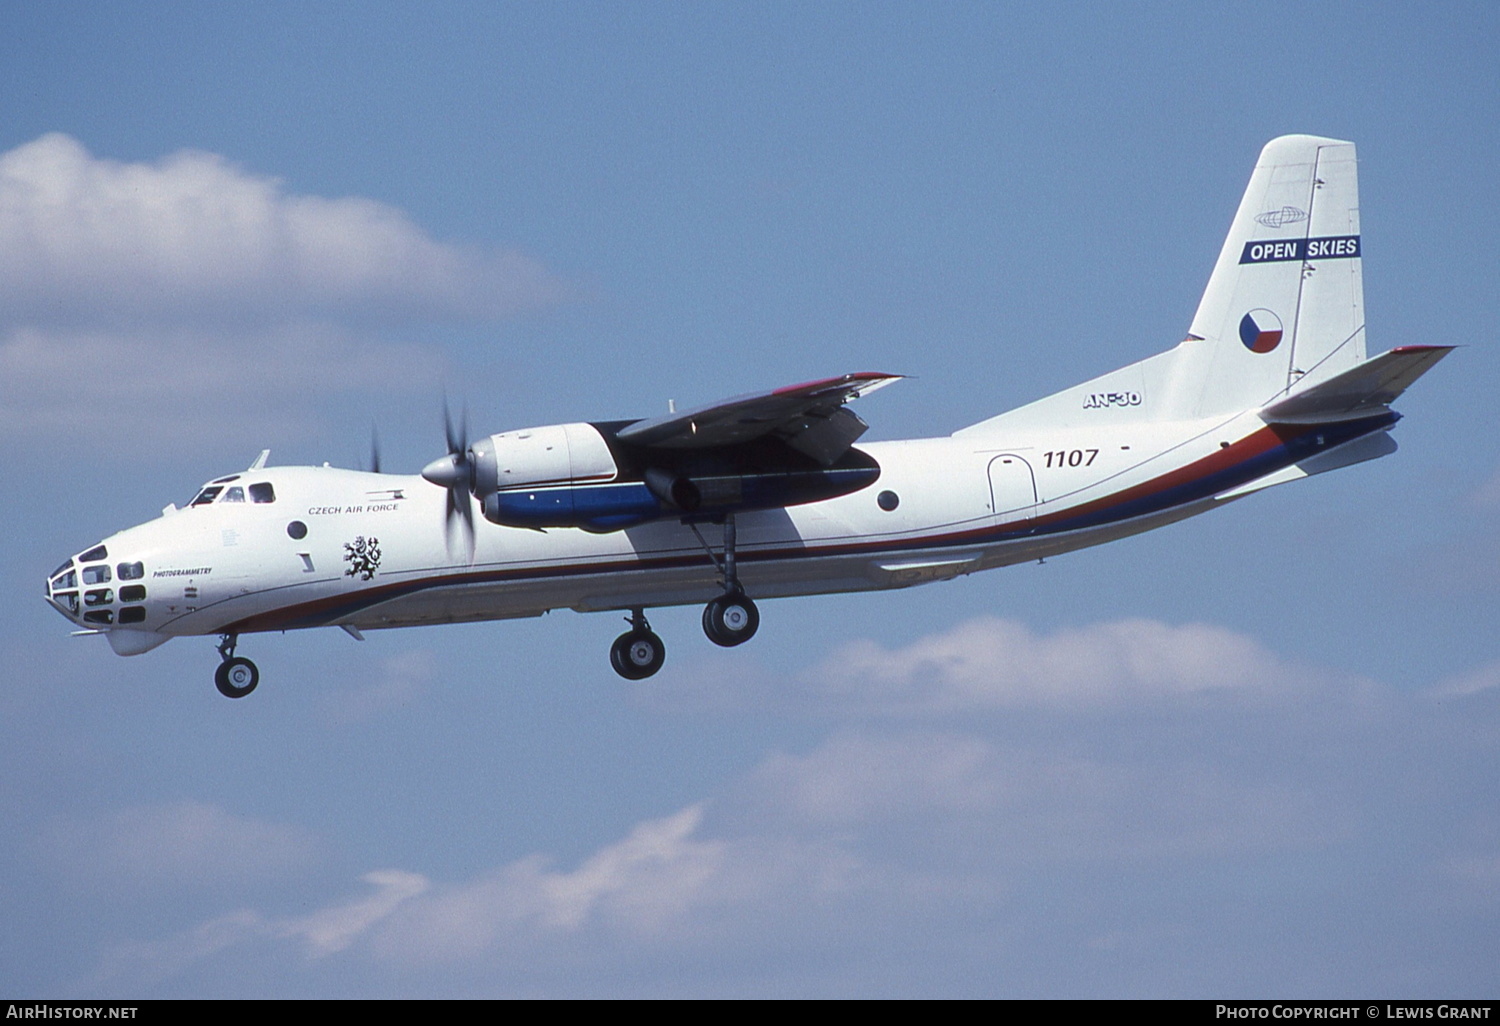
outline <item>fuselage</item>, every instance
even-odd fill
[[[106,630],[117,652],[145,651],[172,636],[244,633],[324,626],[364,629],[534,616],[552,609],[631,609],[706,602],[720,591],[714,524],[671,517],[603,533],[571,528],[525,529],[478,521],[471,553],[454,547],[445,524],[444,491],[417,477],[322,467],[268,467],[225,476],[206,486],[195,503],[111,536],[54,571],[47,584],[51,604],[86,629]],[[1320,454],[1357,448],[1395,423],[1393,412],[1323,425],[1268,425],[1251,411],[1233,417],[1106,426],[969,429],[952,436],[860,445],[880,467],[878,480],[850,495],[737,516],[739,579],[752,598],[904,587],[1042,557],[1119,538],[1203,511]]]
[[[244,633],[324,626],[365,629],[532,616],[554,609],[629,610],[630,629],[610,646],[610,665],[625,679],[644,680],[662,667],[666,649],[644,615],[652,607],[703,603],[703,630],[715,645],[736,647],[757,633],[760,598],[911,586],[1065,552],[1162,526],[1258,490],[1391,453],[1392,402],[1452,348],[1407,344],[1368,358],[1365,335],[1356,152],[1349,141],[1290,134],[1270,141],[1260,154],[1188,330],[1176,346],[942,437],[859,444],[869,426],[847,405],[901,378],[867,370],[748,394],[640,420],[556,424],[467,439],[467,428],[446,422],[446,451],[414,477],[311,467],[265,468],[263,453],[250,470],[210,482],[190,506],[113,536],[65,562],[47,578],[48,601],[86,631],[105,633],[117,654],[141,653],[177,635],[221,635],[215,685],[229,698],[243,697],[257,686],[258,669],[234,648]]]

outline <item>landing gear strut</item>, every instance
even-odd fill
[[[661,638],[651,630],[642,608],[634,608],[628,620],[632,628],[617,638],[613,643],[610,650],[611,665],[619,675],[630,680],[640,680],[654,675],[663,665],[665,658],[665,648]]]
[[[737,646],[751,639],[757,631],[760,620],[757,608],[753,602],[744,592],[738,580],[735,555],[736,543],[736,528],[734,514],[725,515],[723,523],[723,559],[718,558],[694,525],[689,524],[722,575],[724,594],[710,601],[704,608],[702,620],[704,632],[711,641],[723,647]]]
[[[255,664],[247,658],[234,656],[237,640],[237,634],[224,634],[217,648],[222,662],[215,672],[215,683],[220,693],[229,698],[242,698],[251,693],[258,685],[259,671]]]

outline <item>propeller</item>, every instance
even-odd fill
[[[467,556],[472,561],[474,546],[474,528],[471,495],[474,484],[474,468],[472,456],[467,443],[467,410],[463,412],[459,430],[455,431],[446,397],[444,403],[444,423],[448,454],[429,463],[420,473],[427,482],[446,488],[445,536],[451,551],[453,526],[455,519],[461,522]]]

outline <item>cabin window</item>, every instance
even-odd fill
[[[131,563],[119,563],[116,568],[119,580],[137,580],[144,577],[144,568],[142,562],[135,562]]]
[[[146,617],[146,611],[144,607],[137,606],[121,608],[119,616],[119,623],[123,624],[132,623],[139,623],[144,621]]]
[[[251,499],[254,503],[271,503],[275,501],[275,495],[273,487],[269,482],[261,482],[249,485],[249,491]]]
[[[86,592],[84,598],[85,605],[92,606],[108,605],[113,599],[113,594],[112,589],[99,589]]]
[[[84,620],[89,623],[103,624],[107,625],[113,623],[113,611],[106,609],[104,610],[93,610],[84,612]]]
[[[120,588],[120,598],[122,602],[138,602],[143,601],[146,597],[146,590],[144,586],[140,585],[130,585]]]
[[[83,568],[82,577],[84,585],[93,585],[107,583],[111,580],[111,572],[108,565],[97,565]]]
[[[222,490],[222,486],[213,486],[211,485],[203,489],[192,501],[189,505],[194,506],[209,504],[213,502]]]
[[[308,530],[306,524],[300,521],[294,520],[287,525],[287,532],[290,537],[295,540],[300,540],[306,537]]]
[[[895,492],[888,490],[883,490],[877,497],[877,504],[883,510],[888,512],[893,511],[899,506],[899,497]]]
[[[100,545],[84,553],[78,557],[79,562],[91,562],[104,559],[108,558],[107,547]]]
[[[227,489],[223,497],[220,501],[228,503],[243,503],[245,500],[244,491],[241,486],[234,486]]]

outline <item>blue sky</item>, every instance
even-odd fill
[[[0,992],[18,996],[978,995],[982,996],[1493,995],[1500,947],[1500,453],[1485,417],[1494,404],[1500,16],[1493,5],[882,4],[46,5],[0,3],[0,463],[4,467],[0,723]],[[1359,144],[1369,346],[1463,344],[1403,399],[1398,454],[1108,547],[903,593],[766,602],[755,643],[725,652],[703,639],[696,608],[653,613],[670,655],[657,679],[626,685],[607,666],[612,614],[370,634],[363,645],[334,630],[245,638],[264,680],[250,700],[227,703],[212,689],[213,641],[184,639],[127,661],[69,629],[40,599],[41,577],[66,556],[273,448],[273,462],[357,464],[378,425],[387,468],[413,472],[442,450],[441,396],[466,401],[475,430],[630,416],[848,370],[914,375],[860,404],[874,439],[941,434],[1174,345],[1182,337],[1260,146],[1287,131],[1347,138]]]

